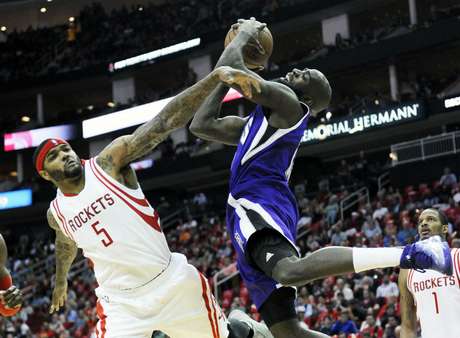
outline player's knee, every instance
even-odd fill
[[[303,280],[302,272],[298,268],[297,261],[298,263],[299,258],[295,256],[291,256],[278,261],[273,270],[272,274],[272,278],[283,285],[288,286],[297,286],[299,282]]]

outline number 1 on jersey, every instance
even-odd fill
[[[435,306],[436,314],[439,314],[439,306],[437,294],[436,292],[432,292],[433,296],[434,296]]]
[[[106,237],[100,241],[104,244],[105,248],[106,247],[110,246],[113,242],[112,238],[111,237],[107,231],[103,228],[98,229],[97,226],[99,225],[99,221],[94,222],[91,226],[96,233],[98,235],[102,234]]]

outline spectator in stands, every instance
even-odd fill
[[[330,225],[335,224],[339,210],[338,199],[337,195],[332,195],[329,199],[328,205],[326,207],[324,211],[325,212],[327,224]]]
[[[376,324],[376,321],[373,315],[368,315],[365,320],[362,324],[360,330],[360,332],[363,337],[378,338],[382,338],[384,333],[384,331],[381,327]]]
[[[376,219],[380,220],[390,211],[385,206],[384,207],[380,201],[378,202],[377,203],[376,208],[373,214],[373,218],[374,220]]]
[[[377,220],[373,219],[371,216],[367,216],[365,221],[362,226],[361,230],[364,234],[364,235],[368,240],[372,240],[372,239],[376,240],[382,236],[382,231],[380,226]]]
[[[335,293],[335,297],[337,297],[339,293],[342,293],[344,297],[344,299],[348,301],[354,298],[354,295],[352,290],[347,283],[346,285],[344,279],[340,278],[339,278],[336,280],[336,284],[334,288]]]
[[[349,315],[347,311],[343,311],[340,315],[340,319],[336,321],[333,325],[331,329],[331,334],[339,334],[343,333],[348,334],[357,333],[358,331],[356,325],[353,321],[349,319]]]
[[[206,196],[203,192],[200,192],[195,195],[193,199],[193,203],[198,207],[200,211],[204,211],[208,202],[208,200]]]
[[[402,229],[398,232],[397,237],[398,242],[403,245],[409,244],[414,242],[417,236],[417,231],[412,224],[409,219],[405,218],[402,221]]]
[[[453,187],[456,183],[457,185],[457,178],[455,174],[450,171],[452,170],[448,167],[447,167],[445,168],[444,169],[444,173],[441,177],[439,183],[443,186],[449,188]]]
[[[381,298],[398,297],[399,295],[399,290],[397,285],[395,282],[391,281],[389,276],[388,275],[384,275],[382,283],[377,289],[377,293],[376,294],[377,298]]]

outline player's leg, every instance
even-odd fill
[[[295,309],[296,289],[289,287],[281,287],[273,292],[259,310],[259,312],[275,338],[291,337],[292,338],[328,338],[328,336],[319,332],[305,329],[300,326]]]
[[[295,307],[296,290],[292,287],[280,287],[272,292],[259,309],[261,316],[275,338],[291,337],[294,338],[327,338],[328,336],[318,332],[302,328],[297,318]],[[251,236],[246,248],[246,256],[253,266],[259,269],[267,276],[272,278],[272,271],[279,261],[287,257],[297,257],[297,252],[291,244],[277,231],[266,228],[258,231]]]
[[[96,306],[97,314],[99,319],[95,329],[97,338],[151,338],[152,332],[149,328],[149,322],[138,317],[131,310],[128,306],[115,302],[99,299]]]
[[[444,268],[442,263],[437,266],[431,255],[437,250],[441,256],[444,244],[436,243],[428,247],[421,247],[421,242],[401,248],[364,248],[328,247],[321,249],[303,258],[297,257],[297,253],[284,236],[272,229],[263,229],[253,235],[248,244],[253,262],[268,276],[285,285],[300,286],[317,279],[321,279],[330,276],[356,272],[357,273],[373,269],[401,266],[405,268]]]

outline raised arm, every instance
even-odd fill
[[[398,281],[399,288],[400,292],[400,300],[401,322],[401,338],[417,338],[417,326],[416,309],[414,299],[407,286],[407,282],[408,270],[401,269],[399,274]]]
[[[221,80],[220,78],[227,72],[226,67],[219,67],[204,78],[191,87],[185,90],[172,99],[153,119],[136,129],[133,134],[120,137],[107,146],[99,155],[97,159],[98,163],[107,173],[113,177],[117,177],[122,169],[126,167],[131,162],[146,155],[175,129],[184,127],[211,92]],[[246,79],[241,78],[236,81],[244,81],[239,84],[244,87],[247,86],[243,83]]]
[[[56,269],[55,282],[50,309],[50,313],[57,311],[63,306],[67,298],[67,288],[68,284],[67,280],[67,276],[71,266],[77,254],[78,249],[75,243],[63,234],[52,213],[51,210],[48,210],[47,217],[49,226],[56,232],[55,249]]]
[[[237,145],[243,129],[247,120],[236,116],[219,117],[223,99],[228,91],[228,87],[221,82],[206,99],[195,115],[189,128],[192,133],[205,140],[223,143],[229,145]]]

